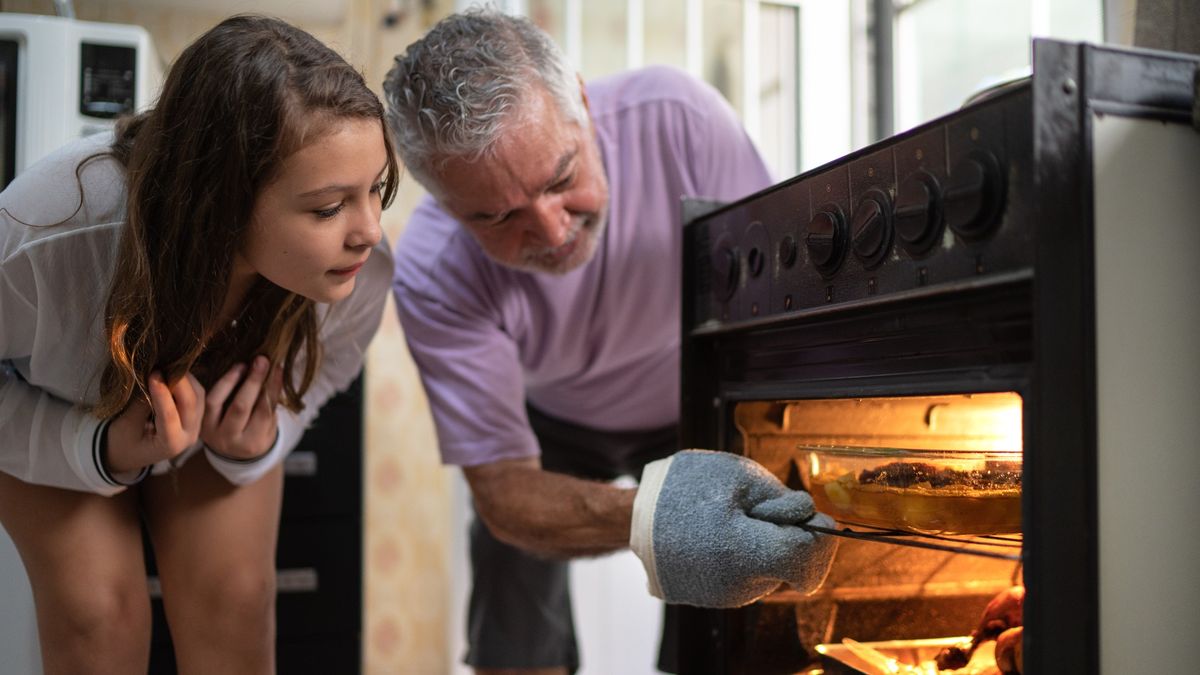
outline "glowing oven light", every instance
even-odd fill
[[[1020,396],[1014,393],[976,395],[968,397],[969,405],[962,405],[957,402],[940,402],[929,404],[925,414],[925,422],[930,432],[956,435],[972,439],[969,449],[1021,453],[1023,449],[1022,403]]]

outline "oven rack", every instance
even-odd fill
[[[957,553],[982,557],[1021,562],[1022,538],[1021,534],[1005,535],[945,535],[916,533],[899,530],[879,528],[848,522],[840,521],[841,528],[830,528],[807,524],[799,525],[804,529],[834,536]]]

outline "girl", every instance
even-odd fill
[[[139,522],[144,517],[157,560],[180,673],[272,672],[274,665],[274,555],[282,493],[282,461],[326,400],[354,380],[380,318],[391,275],[390,255],[379,226],[380,211],[393,197],[399,173],[379,102],[352,66],[311,36],[276,19],[242,16],[225,20],[186,49],[169,72],[156,108],[119,124],[114,134],[76,141],[29,169],[0,194],[0,482],[0,522],[16,544],[33,588],[46,673],[146,672],[151,620]]]

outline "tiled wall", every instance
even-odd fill
[[[367,369],[366,451],[364,672],[373,675],[433,675],[450,671],[447,642],[449,590],[449,472],[440,466],[428,408],[390,301],[383,324],[369,351]],[[345,16],[339,21],[314,23],[303,2],[274,1],[266,4],[274,14],[313,33],[361,69],[377,94],[394,55],[452,9],[452,1],[344,0]],[[256,3],[227,0],[187,3],[170,0],[79,0],[74,3],[78,19],[142,25],[150,32],[165,68],[186,45],[230,13],[255,10]],[[384,227],[391,243],[399,237],[406,219],[422,192],[416,182],[405,176],[396,203],[384,215]],[[49,0],[4,1],[4,11],[45,14],[53,10]],[[399,23],[389,28],[383,26],[384,12],[396,6],[412,8]]]

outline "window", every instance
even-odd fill
[[[894,112],[897,131],[904,130],[954,110],[974,93],[993,85],[1030,74],[1031,65],[1031,36],[1098,42],[1102,40],[1102,3],[1094,0],[909,0],[893,4],[895,39],[894,62]]]
[[[580,0],[509,0],[501,4],[502,10],[527,15],[557,41],[586,79],[652,64],[665,64],[685,69],[713,85],[732,104],[778,178],[793,176],[801,166],[801,119],[806,117],[801,107],[801,46],[802,4],[807,3],[820,18],[811,25],[815,35],[827,32],[822,25],[832,12],[835,16],[846,4],[840,0],[630,0],[623,2],[584,2]],[[850,150],[843,145],[830,146],[828,127],[812,133],[825,140],[814,145],[819,154],[836,156]],[[814,112],[811,122],[816,130],[827,104]],[[460,8],[476,3],[460,2]]]
[[[527,14],[557,40],[587,79],[649,64],[668,64],[684,68],[716,87],[733,106],[777,177],[783,179],[833,160],[871,142],[951,112],[981,88],[1027,74],[1031,65],[1030,37],[1050,36],[1072,40],[1101,41],[1103,5],[1099,0],[630,0],[606,2],[575,0],[506,0],[503,10]]]

